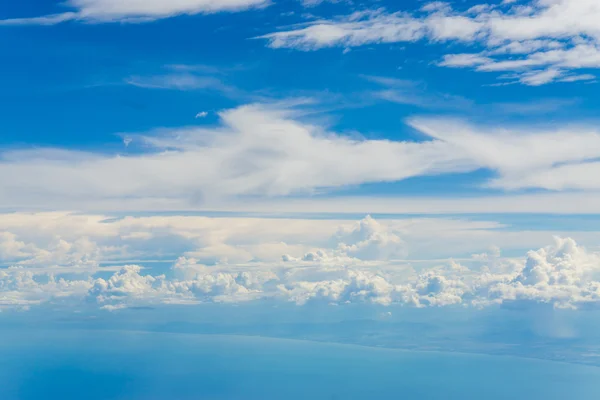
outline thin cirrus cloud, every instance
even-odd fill
[[[218,93],[224,96],[240,98],[248,97],[243,91],[223,81],[223,76],[227,73],[227,69],[219,69],[204,65],[197,65],[175,64],[162,67],[166,70],[164,73],[145,75],[133,75],[124,79],[124,83],[136,87],[146,89],[171,90],[180,91],[201,91]]]
[[[377,99],[400,104],[411,105],[421,108],[428,109],[438,109],[463,110],[473,108],[474,104],[472,101],[466,98],[445,93],[429,93],[425,88],[422,82],[405,80],[379,76],[367,75],[361,75],[362,78],[378,86],[379,89],[371,92],[372,96]]]
[[[376,43],[414,42],[424,40],[433,43],[457,43],[477,48],[475,52],[444,54],[439,66],[458,68],[471,68],[481,72],[502,72],[507,74],[502,77],[513,83],[519,82],[526,85],[538,86],[553,82],[594,81],[595,75],[577,72],[583,69],[596,69],[600,67],[600,31],[597,22],[600,17],[600,6],[596,0],[533,0],[525,4],[512,2],[499,5],[477,5],[465,11],[456,11],[446,3],[436,2],[430,3],[416,12],[389,12],[385,10],[363,11],[328,20],[318,20],[304,26],[272,33],[262,36],[274,48],[292,48],[307,51],[330,47],[353,47]]]
[[[152,76],[148,77],[138,76],[131,76],[124,81],[128,84],[144,88],[157,89],[172,89],[185,90],[221,88],[222,84],[217,78],[201,77],[189,74],[167,74],[169,75]]]
[[[0,207],[67,207],[84,208],[96,201],[120,202],[135,200],[142,209],[148,202],[163,201],[163,207],[215,206],[223,201],[248,196],[262,199],[321,193],[345,187],[377,182],[397,182],[413,177],[471,172],[481,169],[489,170],[493,176],[482,186],[504,190],[532,189],[561,190],[573,189],[600,190],[597,168],[597,150],[600,146],[600,133],[594,128],[558,128],[534,132],[530,128],[496,129],[470,125],[460,121],[430,118],[414,118],[408,121],[409,125],[426,136],[426,140],[418,142],[358,139],[332,132],[298,118],[294,109],[276,108],[262,104],[253,104],[221,112],[219,126],[160,131],[151,135],[128,135],[143,151],[121,154],[92,153],[61,149],[12,150],[0,153]]]
[[[478,115],[500,113],[508,115],[524,115],[547,114],[565,109],[579,103],[580,99],[540,98],[536,102],[478,103],[467,98],[446,93],[433,92],[426,90],[426,86],[423,82],[404,80],[380,76],[362,75],[362,78],[376,85],[379,89],[368,92],[376,99],[414,106],[424,109],[455,110]]]
[[[64,5],[69,11],[62,13],[37,17],[9,19],[0,21],[0,25],[52,25],[72,20],[101,23],[121,21],[144,22],[185,14],[190,15],[205,13],[211,13],[227,11],[237,11],[269,5],[269,0],[175,0],[171,1],[157,0],[68,0]]]
[[[182,91],[196,91],[200,90],[213,92],[230,97],[239,97],[244,96],[242,92],[236,88],[225,83],[219,79],[214,77],[194,74],[183,72],[175,72],[162,75],[138,76],[131,76],[125,79],[126,84],[140,88],[147,89],[173,90]]]

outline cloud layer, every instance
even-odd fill
[[[501,258],[499,247],[489,246],[490,241],[515,247],[516,243],[531,242],[524,233],[493,232],[498,225],[492,223],[446,220],[375,221],[371,216],[357,222],[316,220],[227,219],[198,217],[131,217],[113,220],[101,216],[51,213],[4,215],[2,226],[5,232],[0,239],[0,256],[6,268],[0,268],[0,307],[22,309],[44,305],[102,308],[107,310],[155,305],[261,301],[290,302],[300,305],[315,302],[327,304],[368,303],[384,305],[399,304],[414,307],[449,306],[456,305],[483,307],[512,302],[541,302],[564,308],[596,305],[600,299],[600,254],[584,249],[572,239],[556,238],[553,244],[528,253],[524,258]],[[469,250],[481,250],[487,242],[489,250],[460,259],[430,260],[421,263],[401,259],[423,247],[423,254],[434,255],[436,247],[454,250],[469,243]],[[153,266],[152,257],[162,259],[163,269]],[[134,256],[143,256],[146,260],[132,261]],[[537,243],[549,233],[540,233]]]
[[[300,260],[286,260],[268,267],[257,265],[241,271],[234,266],[215,268],[200,265],[189,259],[180,259],[173,267],[176,276],[144,274],[141,267],[136,265],[125,266],[108,278],[66,279],[50,273],[15,267],[0,271],[0,302],[3,306],[20,308],[43,303],[70,302],[75,306],[89,300],[105,309],[113,310],[125,307],[165,304],[194,304],[204,302],[242,302],[266,299],[304,304],[315,301],[330,304],[359,303],[364,302],[384,305],[397,304],[418,307],[460,305],[480,307],[517,301],[549,303],[561,308],[575,308],[580,306],[597,304],[600,299],[600,284],[597,280],[600,269],[600,257],[579,247],[570,239],[557,239],[555,244],[528,254],[525,262],[494,263],[493,269],[486,266],[478,270],[472,270],[452,262],[445,266],[423,270],[419,273],[399,268],[395,271],[382,271],[377,266],[364,264],[358,259],[338,257],[331,260],[325,252],[316,258],[312,254]]]

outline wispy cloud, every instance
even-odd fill
[[[210,89],[223,90],[227,88],[218,78],[199,76],[186,73],[172,73],[172,74],[148,76],[131,76],[125,80],[125,83],[142,88],[157,89],[193,90],[204,89]]]
[[[203,13],[227,12],[239,11],[251,8],[264,7],[269,4],[269,0],[179,0],[167,2],[160,0],[67,0],[63,5],[73,10],[63,13],[37,17],[8,19],[0,21],[0,25],[52,25],[73,20],[96,23],[113,22],[147,22],[184,14],[191,15]]]
[[[515,115],[530,116],[550,113],[566,109],[578,103],[578,99],[540,98],[534,102],[492,103],[479,103],[464,97],[446,93],[435,92],[426,86],[423,82],[403,79],[379,76],[361,75],[362,78],[379,86],[380,90],[368,92],[377,99],[407,105],[412,105],[419,108],[431,110],[451,110],[458,111],[464,115],[503,115],[510,114]],[[581,80],[589,78],[584,76]]]
[[[472,101],[463,97],[444,93],[438,93],[429,91],[424,87],[422,82],[378,76],[371,76],[363,75],[363,78],[380,86],[381,90],[376,90],[371,93],[375,98],[396,103],[416,106],[420,108],[441,110],[456,109],[464,111],[472,108],[474,104]]]
[[[134,198],[141,204],[159,199],[174,207],[217,204],[227,199],[237,199],[249,196],[263,199],[302,194],[310,194],[374,182],[395,182],[414,177],[487,170],[494,176],[484,186],[505,190],[531,189],[562,190],[576,189],[600,190],[597,149],[600,145],[600,133],[594,128],[576,127],[554,128],[539,132],[530,127],[498,128],[475,126],[456,120],[421,118],[410,119],[409,124],[429,139],[421,142],[361,139],[332,132],[316,124],[302,121],[302,110],[255,104],[220,112],[220,126],[209,128],[184,128],[134,136],[136,144],[145,143],[145,151],[129,155],[81,152],[58,149],[6,151],[0,157],[0,206],[13,207],[76,204],[84,208],[96,202],[108,200],[122,202]]]
[[[528,115],[532,115],[547,114],[571,108],[579,103],[579,99],[570,99],[551,98],[547,99],[538,99],[534,102],[519,102],[493,103],[488,106],[490,112],[496,111],[507,114]]]
[[[471,68],[483,72],[512,72],[514,82],[535,86],[556,82],[571,82],[593,80],[594,76],[588,73],[579,75],[573,71],[588,68],[600,68],[600,33],[596,22],[600,17],[600,11],[595,0],[559,0],[551,1],[531,0],[526,5],[509,3],[499,6],[481,5],[473,7],[466,11],[455,11],[446,3],[435,2],[427,4],[419,11],[411,13],[401,12],[390,13],[384,10],[364,11],[328,20],[317,20],[306,25],[261,36],[274,48],[291,48],[308,51],[329,47],[348,48],[376,43],[416,42],[422,40],[437,43],[460,43],[484,48],[484,50],[472,53],[446,54],[438,65],[446,67]]]
[[[238,98],[247,97],[241,90],[224,82],[226,70],[204,65],[195,65],[174,64],[170,65],[166,65],[161,73],[144,75],[134,75],[127,77],[124,81],[126,84],[147,89],[190,91],[195,91],[200,90],[217,92],[228,97],[234,97]]]
[[[64,13],[43,16],[39,17],[23,18],[19,18],[4,20],[0,20],[0,25],[53,25],[77,19],[78,18],[78,14],[74,12],[68,12]]]

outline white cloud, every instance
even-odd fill
[[[376,304],[390,305],[394,300],[393,296],[397,288],[381,276],[369,272],[355,271],[346,271],[341,278],[333,280],[317,281],[302,281],[278,285],[279,296],[288,301],[292,301],[300,305],[304,304],[310,301],[324,301],[327,303],[335,303],[339,304],[361,302],[368,302]]]
[[[175,293],[170,293],[166,290],[165,277],[163,276],[140,275],[141,267],[134,265],[125,266],[118,272],[113,275],[107,280],[100,278],[96,279],[88,290],[87,296],[93,299],[102,307],[109,309],[118,309],[120,304],[125,304],[134,305],[140,303],[145,305],[159,303],[167,297],[175,297]]]
[[[414,297],[415,305],[422,306],[447,306],[463,303],[463,296],[471,289],[461,279],[450,279],[442,275],[438,275],[433,271],[427,272],[419,276],[414,286],[414,290],[419,295]]]
[[[471,162],[439,141],[417,143],[382,140],[358,140],[325,131],[319,127],[293,120],[293,112],[273,109],[258,104],[221,112],[222,126],[214,129],[191,128],[164,132],[154,136],[136,136],[136,143],[146,144],[148,152],[126,156],[88,153],[53,149],[10,151],[0,154],[0,206],[26,206],[38,200],[46,207],[52,204],[75,204],[77,208],[86,207],[86,202],[107,199],[183,199],[190,204],[205,204],[228,197],[244,195],[280,196],[298,193],[313,193],[318,190],[372,182],[391,182],[426,174],[467,171],[474,168]]]
[[[492,129],[488,131],[446,121],[423,120],[415,119],[411,125],[432,137],[452,145],[469,154],[473,161],[480,166],[497,172],[500,176],[490,182],[490,186],[511,190],[525,188],[541,188],[553,190],[568,189],[594,189],[600,187],[600,182],[595,177],[596,163],[592,161],[597,157],[596,149],[600,144],[600,133],[592,129],[571,128],[537,132],[525,132],[524,130]],[[548,77],[539,77],[540,80]]]
[[[448,11],[450,8],[450,4],[446,2],[438,1],[433,1],[422,6],[420,10],[430,12],[439,11]]]
[[[596,76],[591,74],[582,74],[578,75],[571,75],[560,80],[563,82],[570,82],[589,81],[594,81],[596,78]]]
[[[86,237],[80,237],[71,242],[63,239],[58,236],[54,236],[42,241],[44,244],[26,243],[17,237],[14,233],[6,231],[0,234],[0,261],[16,266],[41,267],[62,267],[68,269],[80,270],[93,269],[97,267],[100,258],[101,250],[97,245]]]
[[[316,301],[337,304],[363,302],[387,305],[398,304],[420,307],[460,305],[480,307],[514,301],[542,302],[571,308],[600,301],[600,254],[586,250],[571,239],[556,239],[554,244],[528,253],[525,258],[501,258],[499,248],[488,243],[511,244],[518,247],[532,242],[525,232],[494,232],[492,223],[451,220],[422,220],[377,221],[368,217],[359,222],[315,220],[228,219],[197,217],[139,217],[109,221],[102,219],[88,228],[98,227],[98,241],[102,237],[132,247],[142,237],[132,234],[134,229],[151,232],[145,239],[148,246],[153,246],[152,235],[165,242],[173,241],[164,233],[166,228],[174,230],[171,235],[194,237],[196,245],[210,248],[220,242],[227,245],[229,252],[243,249],[251,255],[263,243],[270,244],[271,236],[306,245],[295,247],[294,255],[253,259],[240,263],[234,260],[219,260],[210,265],[192,257],[193,251],[176,260],[169,271],[146,272],[140,265],[125,265],[108,277],[96,277],[97,273],[106,274],[112,270],[104,267],[80,268],[79,262],[92,259],[99,265],[97,246],[86,240],[52,252],[37,250],[18,266],[0,269],[0,307],[24,308],[39,304],[94,305],[111,311],[126,307],[162,304],[193,304],[201,302],[243,302],[266,298],[303,304]],[[490,248],[487,253],[462,260],[434,260],[413,266],[410,261],[392,260],[398,254],[422,246],[427,254],[432,255],[440,248],[455,249],[458,243],[469,244],[471,250]],[[30,233],[32,236],[67,228],[79,218],[62,220],[54,214],[36,216],[37,225],[21,226],[23,232],[40,225],[43,231]],[[24,249],[37,247],[18,239],[22,235],[6,234],[3,240],[11,245],[1,247],[7,255],[22,258]],[[71,267],[58,268],[56,259]],[[82,220],[95,220],[95,216],[82,216]],[[543,231],[536,240],[549,236]],[[19,219],[27,225],[28,215]],[[597,243],[600,238],[596,233],[592,241]]]
[[[551,303],[560,308],[572,308],[582,303],[597,303],[600,299],[600,285],[598,281],[600,270],[600,255],[589,252],[579,246],[571,239],[555,238],[555,244],[536,251],[529,252],[525,265],[510,281],[499,283],[490,287],[490,299],[497,301],[522,300],[530,300]]]
[[[397,196],[379,196],[369,195],[299,198],[248,200],[241,202],[225,202],[204,207],[190,207],[180,203],[177,210],[184,211],[238,212],[253,213],[277,213],[282,214],[304,212],[308,213],[351,214],[417,214],[435,215],[446,214],[491,214],[506,213],[557,214],[573,215],[596,214],[600,212],[600,193],[596,191],[581,192],[512,194],[485,196],[468,196],[457,198],[426,196],[411,197]],[[124,208],[123,204],[115,208],[111,203],[102,203],[103,207],[120,210],[139,210],[141,204],[135,201]],[[155,210],[165,206],[165,203],[151,203],[152,207],[143,203],[141,207],[146,210]]]
[[[24,258],[28,256],[33,250],[31,245],[27,245],[22,241],[18,240],[16,235],[10,232],[0,232],[0,260],[9,260],[13,259]]]
[[[27,309],[32,306],[50,302],[59,303],[64,300],[69,302],[72,306],[74,301],[76,302],[84,298],[91,286],[90,280],[84,280],[57,278],[53,275],[23,268],[12,267],[8,269],[0,269],[0,309],[7,308]]]
[[[469,269],[452,262],[445,267],[428,268],[419,274],[407,274],[401,269],[384,271],[379,269],[339,264],[335,268],[316,265],[312,272],[301,266],[271,269],[258,266],[240,271],[220,271],[179,260],[175,267],[178,273],[173,279],[161,275],[142,275],[140,266],[126,266],[107,279],[68,280],[21,269],[0,270],[0,302],[3,307],[23,307],[50,302],[74,302],[78,304],[89,298],[101,308],[112,310],[134,306],[165,304],[195,304],[201,302],[244,302],[267,298],[293,302],[300,305],[315,301],[338,304],[350,303],[399,304],[417,307],[440,307],[458,305],[481,307],[515,301],[549,303],[560,308],[575,308],[583,304],[597,304],[600,299],[600,254],[587,252],[570,239],[557,239],[555,244],[529,253],[525,261],[507,261],[494,264],[493,268]]]
[[[460,121],[418,118],[409,121],[410,125],[429,137],[428,141],[412,142],[360,139],[329,132],[318,126],[298,120],[293,109],[283,110],[261,105],[251,105],[221,112],[221,125],[217,127],[164,130],[151,135],[129,135],[144,151],[124,155],[56,149],[10,150],[0,153],[0,206],[9,208],[34,207],[49,207],[90,210],[103,203],[121,207],[129,202],[137,209],[214,209],[249,196],[261,199],[272,197],[321,193],[352,185],[379,182],[397,182],[411,177],[467,172],[485,168],[498,175],[485,185],[510,190],[525,188],[560,189],[599,189],[600,183],[593,171],[600,135],[594,128],[576,127],[556,128],[537,132],[528,127],[505,129],[471,126]]]
[[[337,233],[335,237],[338,249],[345,254],[365,260],[384,260],[404,258],[406,255],[405,245],[402,239],[387,227],[382,225],[369,216],[350,227],[342,227]]]
[[[541,71],[533,71],[522,74],[519,78],[520,82],[532,86],[540,86],[551,82],[556,80],[560,77],[563,76],[563,72],[557,69],[548,69]]]
[[[322,48],[338,46],[343,47],[354,47],[372,43],[412,42],[424,38],[425,32],[424,25],[405,13],[387,14],[381,11],[373,12],[356,12],[342,19],[331,21],[318,21],[302,28],[265,35],[260,37],[269,41],[269,45],[274,48],[294,48],[302,50],[314,50]]]
[[[280,262],[282,255],[288,255],[290,260],[301,259],[334,263],[357,263],[358,259],[383,261],[393,258],[403,258],[409,248],[414,249],[412,256],[422,257],[422,247],[428,247],[440,237],[444,244],[426,252],[427,256],[444,257],[484,250],[490,245],[485,237],[504,225],[491,221],[470,221],[466,219],[422,218],[376,221],[369,217],[359,222],[331,219],[272,218],[179,216],[158,216],[115,218],[101,215],[59,213],[19,214],[0,214],[0,231],[4,231],[0,255],[5,265],[49,266],[54,265],[75,270],[93,263],[133,263],[140,259],[159,259],[172,260],[185,252],[186,258],[195,259],[194,264],[235,264]],[[488,239],[506,246],[511,244],[497,237]],[[545,232],[529,244],[543,243]],[[465,250],[458,243],[462,241],[470,245]],[[66,243],[62,248],[56,243]]]
[[[301,0],[303,6],[308,7],[315,7],[327,0]],[[334,1],[336,0],[331,0]]]
[[[0,25],[55,25],[60,23],[70,21],[78,18],[78,14],[74,12],[65,12],[65,13],[49,15],[39,17],[23,18],[17,18],[4,20],[0,20]]]
[[[225,92],[231,90],[229,87],[222,83],[219,79],[212,77],[195,75],[188,73],[173,73],[165,75],[144,77],[140,76],[132,76],[124,81],[128,84],[142,88],[153,89],[171,89],[184,91],[189,90],[211,89]]]
[[[449,67],[474,68],[478,71],[511,71],[515,73],[515,81],[528,85],[540,85],[558,81],[573,82],[578,80],[565,78],[569,71],[587,68],[596,69],[600,67],[600,30],[596,21],[600,18],[600,8],[596,0],[532,0],[526,5],[505,2],[506,6],[499,8],[485,4],[475,5],[465,12],[454,11],[447,3],[437,2],[426,4],[419,13],[377,11],[356,13],[330,20],[317,20],[303,27],[273,33],[262,36],[273,48],[294,48],[302,50],[313,50],[334,46],[346,48],[375,43],[413,42],[423,40],[434,42],[460,42],[484,49],[474,53],[445,55],[439,65]]]
[[[518,276],[516,280],[525,284],[537,285],[541,284],[552,285],[558,285],[563,284],[572,285],[578,283],[585,272],[600,267],[600,258],[596,255],[589,255],[582,249],[571,239],[564,239],[556,238],[556,246],[529,252],[525,267]]]
[[[524,171],[520,174],[501,177],[490,182],[490,187],[500,187],[506,189],[517,189],[529,187],[542,187],[552,190],[581,189],[587,190],[600,188],[600,184],[597,179],[597,175],[600,171],[600,162],[582,162],[582,163],[559,165],[550,168],[528,171]]]
[[[203,13],[211,13],[227,11],[239,11],[254,7],[263,7],[269,4],[269,0],[174,0],[170,1],[160,0],[67,0],[63,5],[75,11],[39,17],[10,19],[0,21],[0,25],[51,25],[72,20],[88,22],[113,22],[117,21],[128,22],[144,22],[186,14],[191,15]]]
[[[470,67],[489,64],[493,60],[488,57],[483,56],[478,54],[449,54],[445,55],[443,60],[440,64],[441,66],[456,67]]]

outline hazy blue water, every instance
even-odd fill
[[[205,336],[153,333],[93,332],[13,332],[0,333],[0,396],[1,400],[108,399],[138,400],[237,399],[452,399],[598,399],[600,394],[600,368],[514,358],[411,352],[295,341],[241,337]]]

